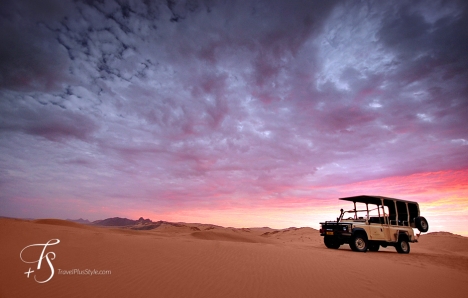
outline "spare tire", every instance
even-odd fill
[[[427,232],[429,228],[429,226],[427,220],[423,217],[417,217],[415,220],[415,224],[417,229],[421,232]]]

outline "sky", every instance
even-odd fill
[[[274,227],[308,226],[318,228],[320,221],[336,219],[340,208],[350,209],[352,205],[337,198],[363,194],[387,196],[419,202],[422,215],[428,219],[431,231],[447,231],[468,236],[468,3],[464,1],[221,1],[210,0],[126,1],[3,0],[0,4],[0,191],[0,216],[24,218],[82,218],[94,220],[110,217],[144,218],[181,222],[198,222],[238,227]]]

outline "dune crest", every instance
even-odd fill
[[[77,223],[71,221],[58,219],[39,219],[31,221],[34,223],[39,224],[55,225],[60,226],[61,226],[77,228],[85,229],[88,228],[86,225]]]
[[[247,235],[239,235],[232,231],[218,231],[206,230],[204,231],[200,231],[192,233],[191,232],[191,236],[195,238],[204,240],[225,241],[239,242],[254,243],[265,243],[259,237]]]

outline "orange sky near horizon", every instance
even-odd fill
[[[309,200],[295,200],[294,204],[286,200],[273,200],[262,205],[237,206],[232,208],[225,206],[218,206],[218,208],[193,208],[161,213],[156,213],[146,210],[131,210],[130,214],[119,210],[114,210],[121,215],[137,219],[141,216],[155,220],[163,220],[179,222],[194,222],[215,224],[223,226],[244,227],[259,227],[268,226],[274,228],[285,228],[293,226],[318,228],[321,221],[334,219],[339,213],[340,208],[346,209],[350,207],[349,203],[337,200],[341,197],[366,194],[392,197],[419,202],[421,215],[428,219],[430,226],[429,232],[446,231],[461,235],[468,236],[468,170],[459,170],[457,171],[444,171],[421,173],[405,176],[398,176],[336,186],[318,187],[311,190],[312,193],[317,192],[324,196],[324,200],[319,201]]]

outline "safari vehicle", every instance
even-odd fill
[[[429,227],[426,219],[420,216],[420,212],[418,203],[399,199],[377,196],[363,195],[359,196],[340,198],[340,200],[349,201],[354,203],[354,209],[347,211],[342,210],[336,221],[321,222],[320,235],[324,237],[324,243],[327,248],[336,249],[344,244],[348,244],[353,251],[361,252],[372,251],[378,251],[380,247],[394,246],[398,253],[410,253],[410,244],[418,241],[419,235],[423,232],[427,232]],[[415,236],[412,228],[416,228],[421,232]],[[362,209],[358,209],[356,205],[358,203]]]

